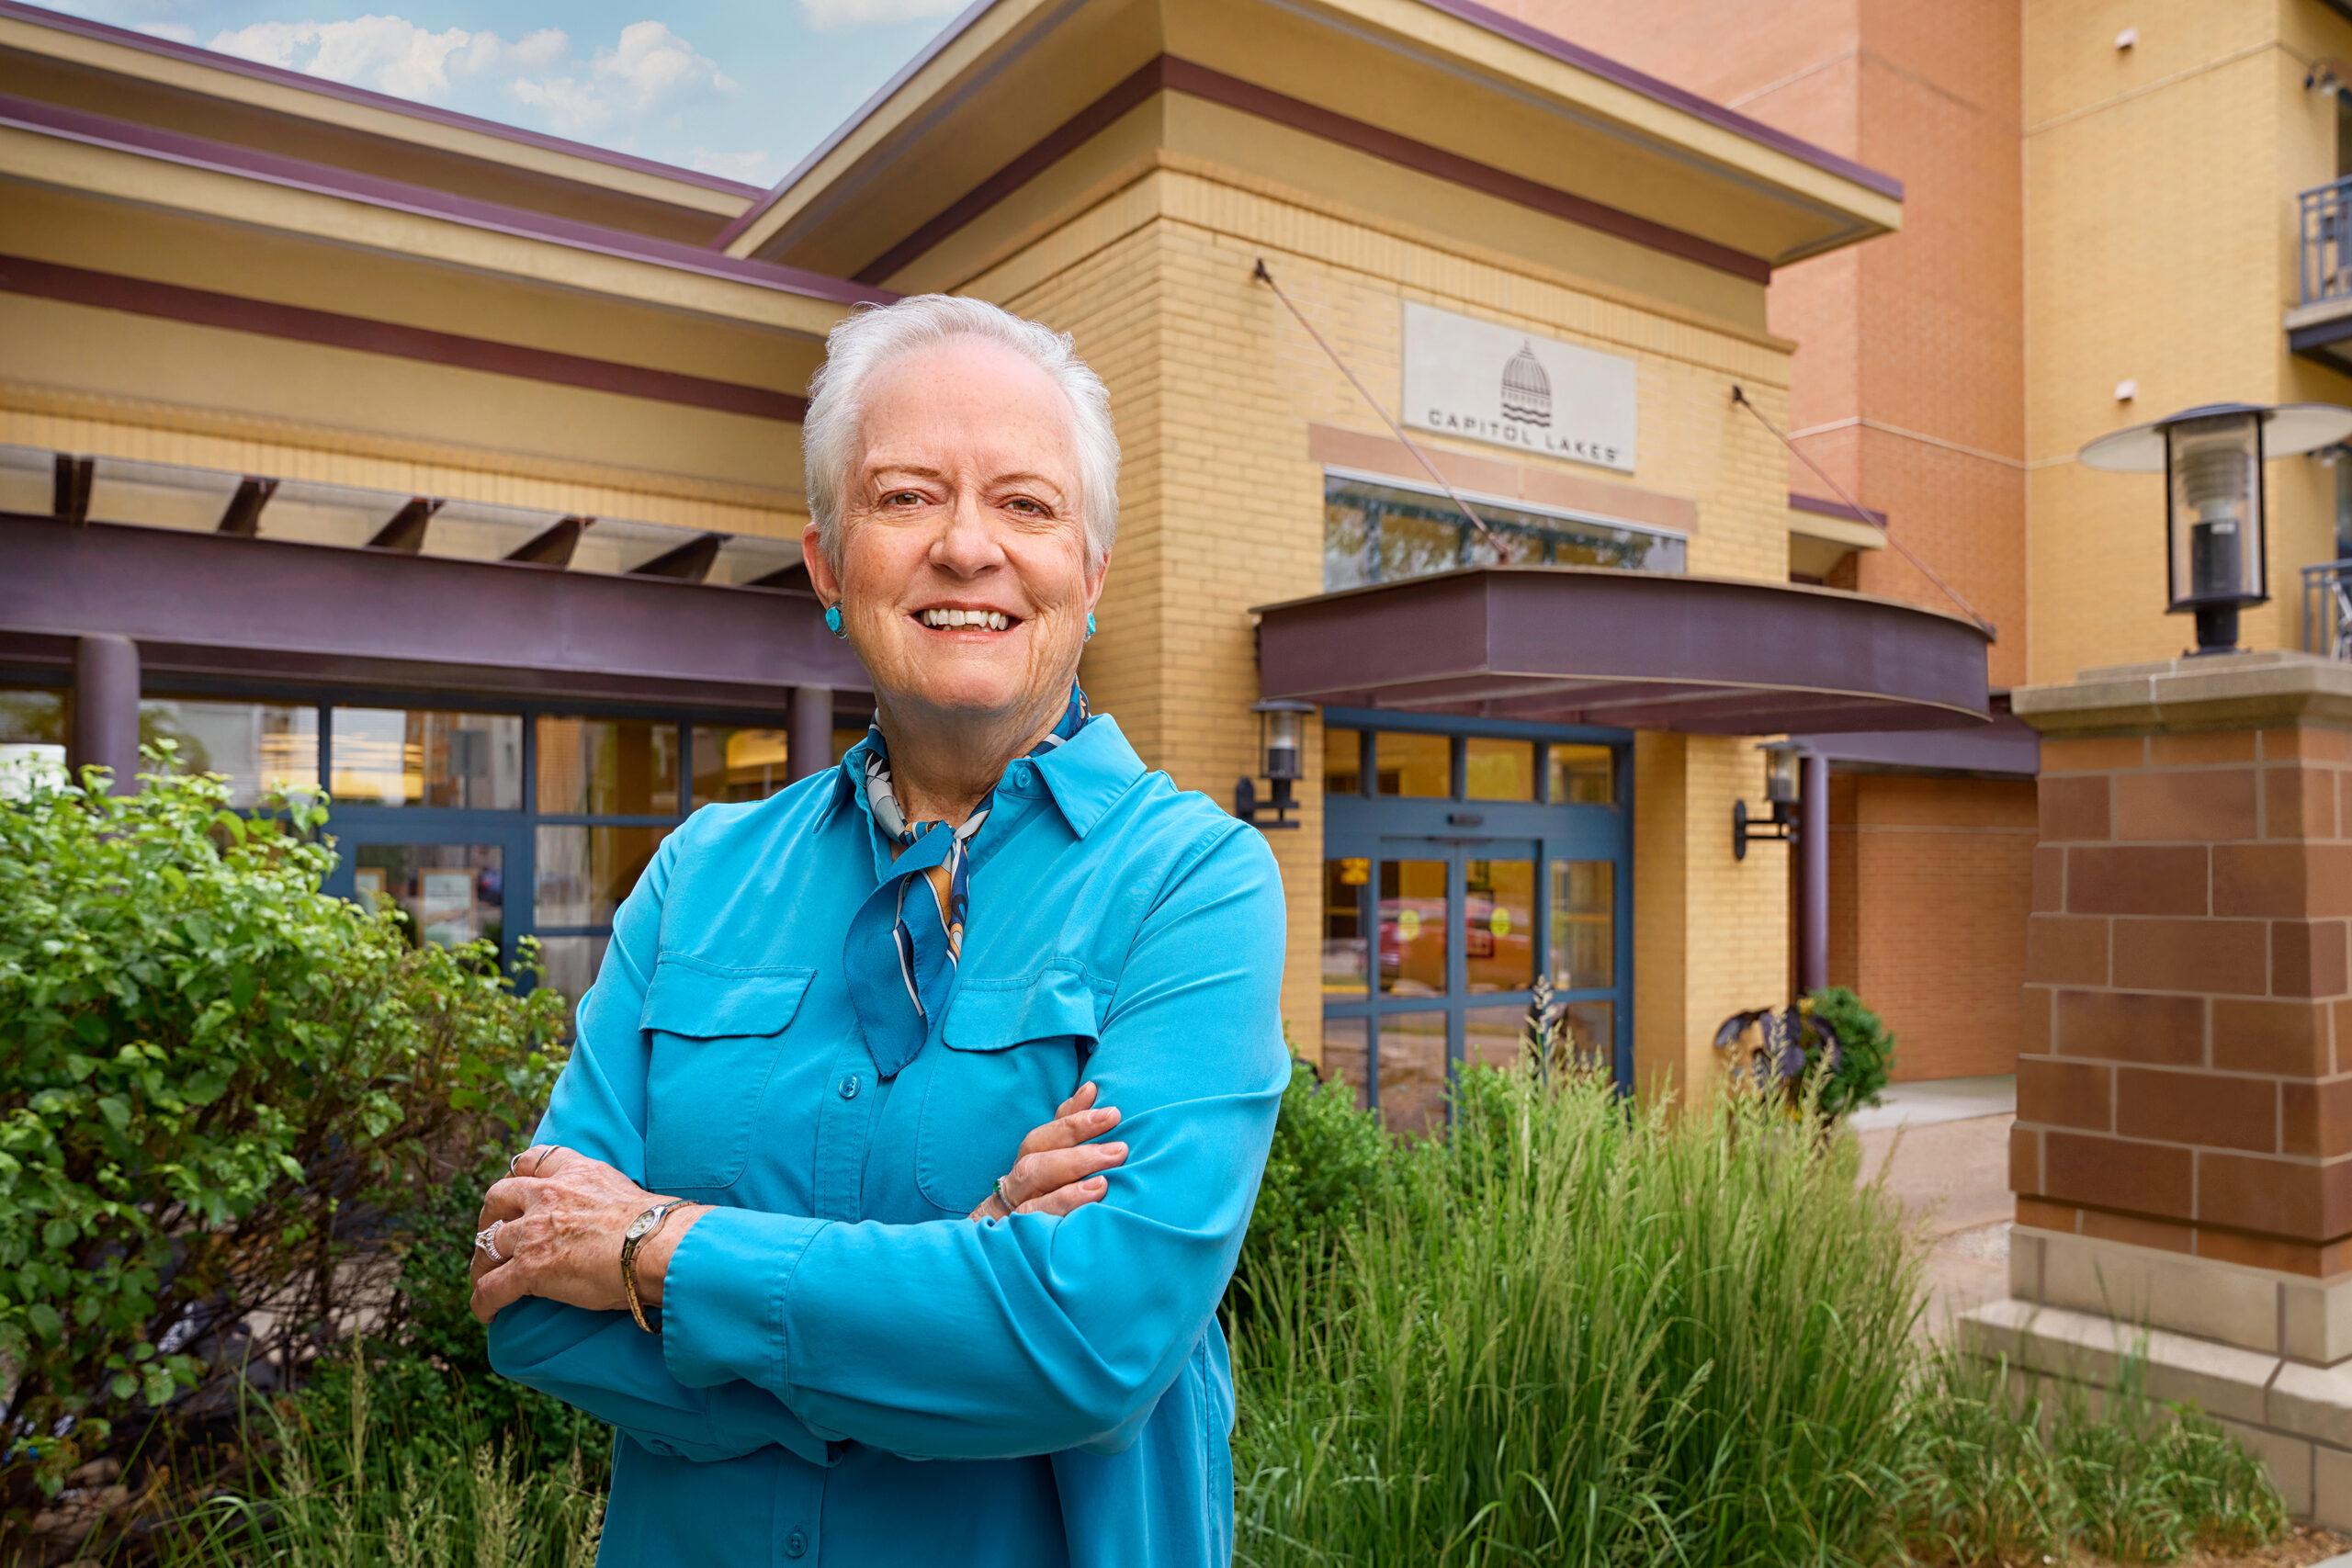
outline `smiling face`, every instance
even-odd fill
[[[967,731],[1029,730],[1051,724],[1066,698],[1108,563],[1091,564],[1068,401],[1051,377],[1008,346],[967,336],[910,352],[875,370],[865,386],[857,456],[844,486],[840,570],[824,559],[813,524],[803,541],[813,586],[826,602],[842,604],[846,635],[872,677],[885,718]]]

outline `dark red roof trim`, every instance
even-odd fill
[[[1161,55],[1132,73],[855,274],[855,281],[876,285],[976,219],[1157,91],[1179,91],[1362,152],[1376,158],[1747,279],[1762,283],[1771,276],[1770,261],[1453,153],[1177,57]]]
[[[0,291],[317,344],[795,423],[805,417],[807,400],[795,394],[695,376],[19,257],[0,256]]]
[[[729,257],[702,247],[594,225],[252,149],[185,135],[34,100],[0,95],[0,125],[168,162],[588,251],[842,303],[892,300],[891,294],[799,268]]]

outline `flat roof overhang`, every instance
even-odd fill
[[[254,676],[503,696],[559,695],[583,700],[682,703],[718,707],[777,707],[795,685],[865,690],[870,682],[845,645],[826,632],[814,596],[787,591],[713,586],[658,578],[591,575],[529,564],[416,557],[396,549],[344,547],[0,513],[0,657],[55,662],[80,635],[118,635],[140,643],[143,668],[156,673]]]
[[[1469,569],[1272,604],[1258,609],[1262,696],[1339,705],[1731,736],[1928,729],[1989,723],[1988,632],[1972,622],[1883,599],[1806,586],[1587,568],[1524,566]]]

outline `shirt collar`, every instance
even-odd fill
[[[1016,789],[1023,769],[1033,770],[1075,834],[1083,839],[1145,772],[1143,763],[1111,716],[1098,712],[1074,737],[1037,757],[1018,759],[1006,770]],[[852,807],[869,812],[864,787],[865,762],[872,737],[870,729],[843,757],[834,769],[834,799],[837,809]]]

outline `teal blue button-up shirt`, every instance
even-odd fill
[[[490,1326],[493,1365],[616,1426],[617,1436],[602,1564],[1118,1565],[1225,1563],[1232,1551],[1231,1372],[1216,1313],[1253,1204],[1288,1064],[1278,1015],[1285,906],[1262,836],[1143,766],[1111,718],[1099,717],[1065,746],[1011,764],[972,850],[970,915],[954,993],[910,1066],[880,1079],[857,1026],[851,987],[902,984],[896,973],[843,973],[843,935],[892,864],[860,789],[864,751],[761,804],[705,807],[671,835],[625,905],[537,1139],[584,1151],[658,1191],[716,1204],[677,1245],[654,1337],[627,1317],[526,1298]],[[1091,1077],[1131,1149],[1102,1200],[1068,1215],[967,1221],[1027,1133]]]

